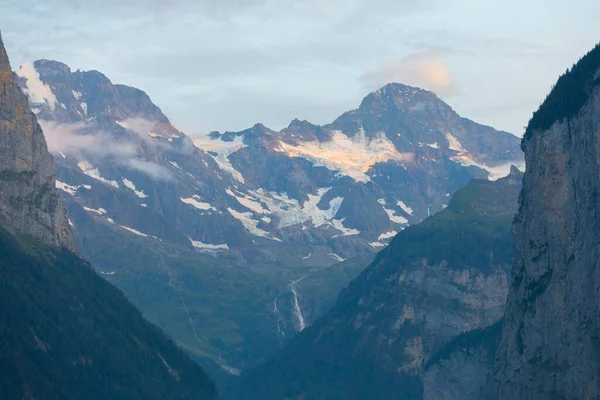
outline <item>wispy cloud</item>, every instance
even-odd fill
[[[134,142],[121,141],[117,140],[111,135],[103,131],[98,131],[83,133],[82,132],[87,126],[83,123],[75,123],[61,124],[54,121],[38,120],[41,126],[50,152],[56,155],[61,153],[78,158],[82,157],[84,153],[90,154],[94,156],[103,157],[130,158],[135,156],[137,152],[136,145]]]
[[[168,169],[154,162],[142,159],[139,153],[137,142],[130,140],[119,140],[109,133],[99,130],[91,130],[83,123],[58,123],[54,121],[39,120],[50,152],[56,156],[64,155],[80,160],[91,158],[95,160],[103,159],[117,165],[141,172],[154,179],[161,180],[170,180],[174,178]],[[136,126],[141,128],[144,123],[141,119]],[[141,139],[148,135],[140,135]]]

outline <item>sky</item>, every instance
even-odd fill
[[[432,90],[464,117],[521,136],[532,113],[544,99],[557,77],[600,41],[600,1],[589,0],[234,0],[0,0],[0,29],[14,69],[23,63],[43,58],[65,62],[73,70],[100,70],[114,82],[143,89],[181,131],[189,134],[246,129],[259,122],[273,129],[280,129],[296,118],[318,124],[327,124],[344,112],[358,107],[363,97],[387,83],[394,81]]]

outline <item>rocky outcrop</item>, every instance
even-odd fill
[[[514,223],[515,241],[515,263],[496,365],[497,399],[600,399],[600,119],[600,45],[587,55],[560,79],[546,100],[532,118],[522,145],[527,163],[519,211]]]
[[[55,188],[54,161],[47,148],[44,136],[35,116],[30,110],[27,98],[17,84],[16,77],[12,72],[7,54],[0,37],[0,225],[11,233],[30,235],[40,239],[46,243],[73,248],[73,241],[66,214]]]

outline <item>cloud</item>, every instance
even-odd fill
[[[143,160],[139,159],[130,159],[126,161],[126,165],[131,168],[143,173],[157,180],[171,180],[173,179],[172,175],[168,169],[153,162]]]
[[[101,130],[92,131],[83,123],[58,123],[54,121],[38,120],[44,133],[49,152],[56,156],[69,156],[78,160],[95,159],[110,159],[111,163],[130,168],[143,173],[154,179],[161,180],[169,180],[173,179],[169,170],[153,162],[138,158],[138,147],[135,141],[120,140],[115,138],[110,134]],[[149,121],[140,120],[133,123],[140,129]],[[148,136],[144,134],[139,137]]]
[[[57,155],[61,153],[79,158],[85,153],[89,154],[93,156],[106,157],[127,158],[135,156],[137,151],[135,142],[118,141],[108,133],[101,131],[82,133],[86,127],[84,123],[72,123],[62,124],[52,121],[39,120],[40,125],[44,133],[49,151],[53,154]]]
[[[395,82],[417,86],[434,92],[440,95],[446,95],[454,93],[456,88],[453,77],[446,64],[438,53],[433,51],[425,51],[414,53],[400,60],[391,60],[379,69],[362,75],[361,79],[366,86],[371,90],[377,89],[388,83]]]

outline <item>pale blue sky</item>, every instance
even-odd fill
[[[560,73],[600,41],[600,2],[592,0],[557,1],[553,0],[432,0],[414,1],[392,0],[196,0],[0,0],[0,27],[14,68],[24,62],[42,58],[54,59],[68,64],[74,69],[97,69],[116,82],[138,87],[146,91],[181,130],[190,133],[218,130],[242,130],[258,122],[279,130],[295,117],[323,125],[347,110],[356,108],[366,94],[391,80],[433,89],[464,117],[519,134]]]

